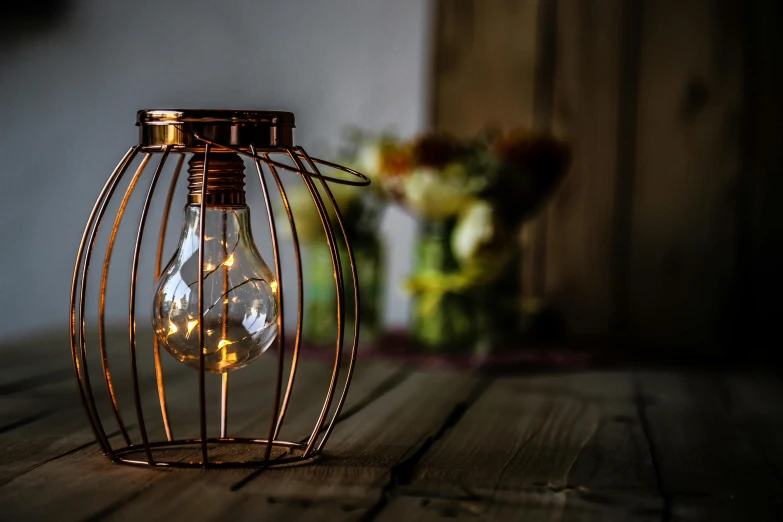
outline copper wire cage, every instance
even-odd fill
[[[364,186],[371,182],[364,175],[335,163],[311,157],[293,142],[294,115],[283,111],[148,110],[137,113],[140,143],[131,147],[108,178],[89,217],[77,254],[72,283],[70,307],[72,359],[81,397],[94,435],[103,452],[114,462],[135,465],[163,467],[279,467],[312,461],[323,451],[345,403],[355,365],[359,335],[359,290],[354,256],[338,205],[328,183]],[[251,160],[255,164],[268,222],[278,287],[277,346],[276,378],[268,431],[259,437],[230,437],[227,432],[228,373],[222,373],[220,437],[208,437],[204,355],[204,321],[198,320],[199,363],[198,382],[198,437],[175,439],[168,409],[176,407],[168,403],[159,342],[153,333],[150,354],[139,346],[137,330],[137,294],[142,240],[148,228],[148,216],[165,165],[173,155],[177,157],[160,221],[154,278],[159,276],[171,206],[180,172],[186,156],[203,158],[198,261],[198,310],[204,313],[204,264],[205,214],[209,176],[220,175],[209,172],[210,159],[217,152],[231,152]],[[284,172],[298,175],[313,200],[331,256],[337,300],[336,334],[333,367],[322,406],[307,440],[291,441],[281,439],[280,433],[291,402],[299,360],[303,317],[303,281],[301,253],[294,216],[280,175]],[[108,345],[105,325],[106,291],[112,252],[128,201],[152,156],[159,157],[144,198],[135,238],[128,294],[128,330],[129,370],[138,439],[132,440],[121,417],[118,396],[113,389],[118,376],[110,370],[108,353],[123,348]],[[106,412],[100,413],[96,400],[98,385],[91,380],[88,359],[87,288],[98,231],[121,182],[138,158],[142,157],[121,199],[108,241],[101,274],[97,321],[97,349],[100,355],[102,376],[114,420],[106,422]],[[293,341],[287,349],[284,315],[280,243],[267,176],[275,181],[290,228],[297,281],[297,316]],[[165,439],[153,440],[147,430],[137,361],[144,355],[154,357],[155,379]],[[240,460],[210,458],[210,448],[224,444],[241,445],[252,450],[254,456]],[[353,331],[345,366],[346,308],[346,276],[350,278],[353,294]],[[199,457],[187,460],[167,459],[167,448],[193,448]],[[350,180],[321,174],[319,165],[350,174]],[[345,245],[349,267],[343,267],[337,241]],[[113,434],[106,429],[107,422],[116,422],[120,430]],[[284,386],[286,360],[291,362]],[[341,379],[341,365],[346,367]]]

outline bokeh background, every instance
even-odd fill
[[[570,172],[540,215],[525,226],[524,290],[543,299],[571,338],[597,340],[593,346],[688,358],[773,358],[779,311],[781,252],[781,74],[776,59],[782,18],[780,2],[717,0],[601,0],[437,1],[413,0],[165,1],[103,2],[96,0],[59,0],[15,5],[0,20],[0,149],[3,203],[0,208],[2,250],[0,340],[18,339],[44,331],[65,331],[72,264],[81,232],[98,191],[123,152],[136,141],[135,110],[158,107],[217,107],[291,110],[297,114],[297,141],[316,154],[329,155],[339,145],[342,130],[352,125],[378,132],[391,129],[406,137],[433,128],[468,137],[488,125],[523,127],[555,133],[568,139],[574,155]],[[388,256],[383,311],[388,328],[405,328],[409,320],[408,298],[398,284],[410,272],[417,222],[394,207],[385,214],[381,228]],[[116,258],[129,259],[133,244],[117,244]]]

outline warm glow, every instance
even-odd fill
[[[172,335],[176,333],[178,330],[178,329],[175,324],[171,321],[169,321],[169,328],[168,335]]]
[[[276,281],[272,281],[270,284],[270,289],[271,287],[272,291],[276,293],[278,289],[278,282]]]
[[[221,349],[229,345],[234,344],[234,342],[226,339],[221,339],[218,344],[218,349]]]
[[[189,320],[187,324],[187,334],[190,335],[191,331],[192,333],[193,328],[197,326],[198,322],[197,320]]]
[[[229,256],[224,262],[223,264],[226,266],[230,267],[233,266],[234,262],[234,255],[233,253],[229,255]]]
[[[215,267],[210,263],[206,263],[203,270],[210,271]]]

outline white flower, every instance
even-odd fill
[[[356,159],[356,170],[367,176],[373,181],[379,178],[381,174],[382,164],[382,149],[379,142],[366,142],[359,147]]]
[[[424,218],[432,220],[446,219],[454,216],[469,204],[481,186],[475,179],[470,179],[462,165],[453,165],[441,171],[424,167],[416,169],[404,179],[402,187],[406,202],[410,207]]]
[[[452,249],[457,259],[462,263],[476,258],[482,247],[491,244],[495,238],[497,233],[493,208],[488,202],[481,200],[476,200],[460,214],[451,238]]]
[[[515,250],[515,242],[513,236],[505,226],[498,220],[493,207],[485,200],[476,200],[471,206],[461,213],[451,236],[451,246],[455,256],[463,267],[478,269],[490,280],[504,269],[513,258]]]

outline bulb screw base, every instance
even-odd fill
[[[207,206],[237,207],[246,205],[246,198],[244,189],[245,171],[244,161],[234,152],[213,151],[209,153],[208,173],[205,199]],[[201,204],[204,164],[204,156],[200,154],[194,154],[188,164],[188,185],[189,191],[188,204]]]

